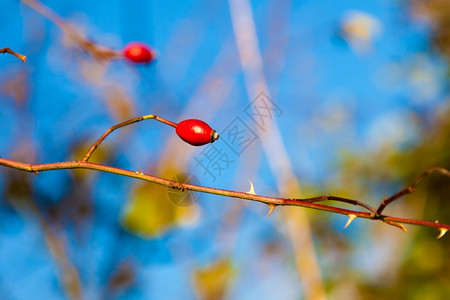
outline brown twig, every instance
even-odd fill
[[[26,61],[26,56],[25,56],[14,51],[7,47],[0,49],[0,53],[4,54],[7,53],[8,53],[18,58],[24,62]]]
[[[324,195],[322,196],[304,199],[305,201],[312,202],[331,201],[343,202],[344,203],[360,206],[364,208],[365,208],[373,213],[376,213],[376,209],[370,206],[359,201],[340,197],[338,197],[330,195]]]
[[[85,155],[82,160],[82,161],[87,162],[90,157],[92,154],[106,137],[115,130],[122,127],[138,122],[148,119],[153,119],[173,127],[176,128],[177,124],[175,123],[155,115],[145,115],[147,116],[142,116],[131,119],[123,122],[111,127],[93,144],[89,150]]]
[[[443,168],[437,167],[432,167],[424,172],[415,180],[413,184],[404,189],[389,197],[384,198],[382,202],[378,208],[376,212],[377,215],[380,215],[387,206],[388,205],[394,201],[414,192],[417,187],[422,181],[425,177],[434,172],[441,173],[442,175],[450,177],[450,172],[447,170]]]

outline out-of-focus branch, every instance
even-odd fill
[[[92,41],[63,18],[54,11],[37,0],[20,0],[25,4],[38,13],[49,20],[57,26],[73,41],[81,48],[87,52],[95,58],[100,60],[104,60],[119,59],[123,57],[121,52],[117,50],[111,49],[100,45]]]
[[[76,266],[71,260],[68,254],[68,244],[64,232],[61,231],[59,222],[50,222],[47,217],[43,214],[32,196],[32,191],[27,188],[29,191],[25,197],[21,197],[21,199],[25,205],[35,217],[44,234],[46,244],[50,254],[57,266],[59,274],[58,279],[62,289],[65,293],[67,299],[76,300],[82,300],[83,286],[81,281],[79,271]],[[11,203],[18,211],[23,207],[12,201]],[[8,172],[8,176],[10,180],[15,180],[14,175]]]
[[[0,53],[4,54],[7,53],[8,53],[18,58],[24,62],[26,61],[26,56],[18,53],[14,51],[7,47],[0,49]]]
[[[264,61],[260,49],[256,25],[253,15],[251,0],[228,0],[230,16],[237,48],[245,81],[246,88],[249,100],[254,99],[259,93],[264,92],[270,95],[264,69]],[[326,293],[313,241],[313,237],[308,216],[304,211],[297,210],[295,211],[285,211],[282,217],[286,222],[289,234],[289,238],[293,248],[293,255],[301,283],[304,296],[306,300],[326,300]],[[301,196],[301,189],[292,169],[292,165],[284,145],[283,138],[275,119],[271,119],[264,128],[257,126],[258,134],[271,172],[275,179],[278,191],[281,196],[292,194]],[[258,109],[252,105],[252,114],[258,114]],[[291,1],[283,1],[283,4],[278,4],[277,11],[279,6],[283,6]],[[275,206],[270,206],[270,214]]]

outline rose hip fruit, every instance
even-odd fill
[[[219,138],[219,134],[214,130],[206,123],[200,120],[196,119],[190,119],[182,121],[178,124],[176,128],[176,132],[181,139],[190,144],[194,146],[199,146],[207,144],[212,143]]]
[[[136,64],[147,64],[151,62],[155,59],[155,52],[147,45],[143,43],[139,42],[131,42],[124,47],[123,52],[124,57],[129,61]]]

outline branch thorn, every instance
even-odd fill
[[[272,213],[274,209],[276,206],[275,204],[268,204],[270,211],[269,209],[269,213],[265,216],[268,217],[272,214]]]
[[[348,220],[344,227],[344,229],[348,227],[357,217],[356,215],[352,214],[348,214]]]
[[[440,232],[438,236],[437,235],[437,239],[440,239],[443,235],[444,237],[445,233],[449,230],[445,228],[439,228]]]
[[[38,171],[33,169],[33,166],[31,166],[31,170],[34,174],[38,175],[40,173]]]
[[[405,232],[407,232],[407,229],[401,224],[397,222],[391,221],[382,220],[386,223],[396,227],[400,229]]]
[[[143,173],[141,171],[140,167],[138,167],[138,171],[134,172],[139,175],[143,175]]]
[[[253,184],[249,179],[250,186],[250,190],[246,193],[250,194],[257,195],[255,192]],[[273,210],[272,208],[271,212]],[[270,203],[269,206],[270,208]],[[270,213],[269,214],[270,216]]]

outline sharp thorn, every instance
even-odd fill
[[[394,226],[400,229],[405,232],[407,232],[407,229],[401,224],[397,222],[391,221],[383,221],[386,223]]]
[[[265,216],[268,217],[272,214],[272,213],[274,209],[276,206],[275,204],[268,204],[270,211],[269,209],[269,213]]]
[[[437,235],[437,239],[440,239],[443,235],[444,237],[445,233],[449,230],[445,228],[439,228],[440,232],[438,236]]]
[[[31,165],[30,171],[37,175],[40,173],[36,170],[35,171]]]
[[[143,173],[141,171],[140,167],[138,167],[138,171],[134,172],[139,175],[143,175]]]
[[[402,224],[398,224],[399,226],[398,227],[403,231],[404,231],[406,234],[407,230]]]
[[[357,217],[357,216],[353,214],[349,214],[348,217],[347,223],[345,224],[344,229],[348,227]]]
[[[246,193],[250,194],[257,195],[255,192],[253,184],[249,179],[250,186],[250,190]]]

